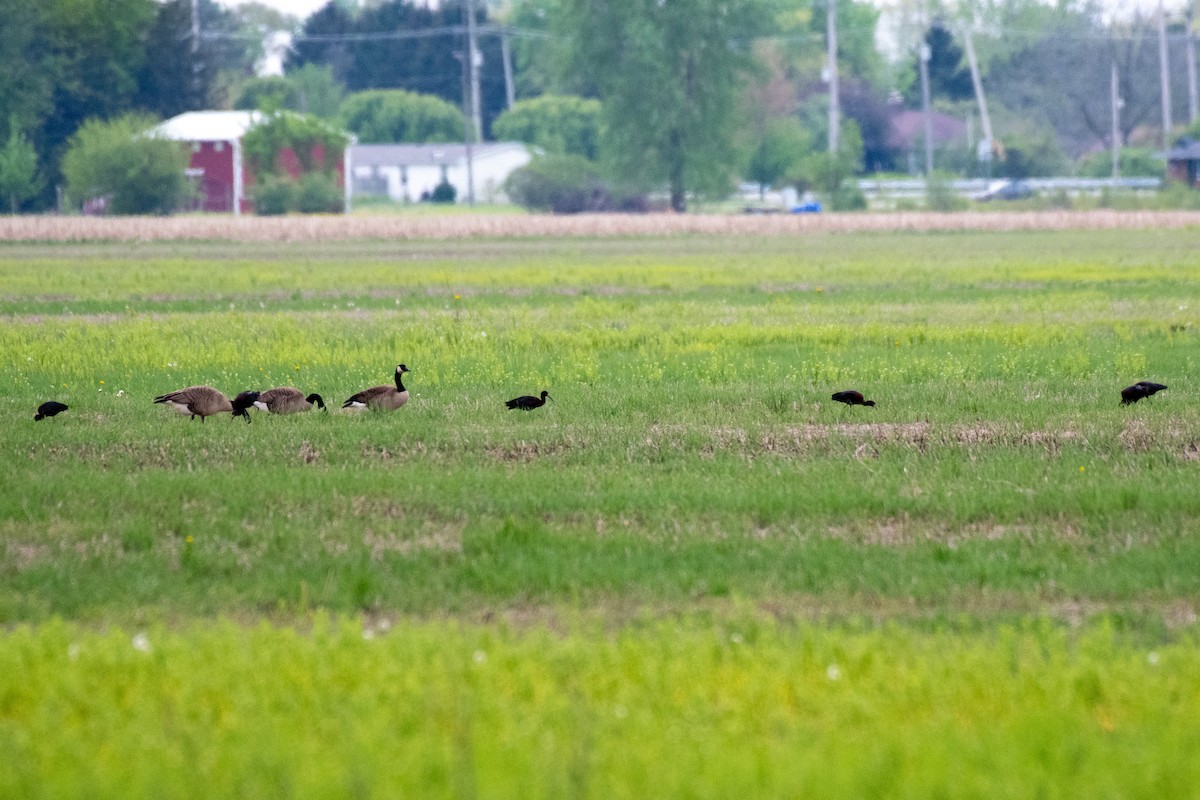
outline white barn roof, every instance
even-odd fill
[[[439,143],[435,144],[355,144],[350,148],[352,161],[355,166],[433,166],[466,164],[466,146],[461,143]],[[528,149],[522,142],[492,142],[472,145],[472,159],[478,161],[502,154],[516,152],[527,155]]]
[[[155,130],[170,139],[178,141],[193,142],[236,141],[241,139],[247,131],[263,118],[259,111],[193,111],[181,114],[160,124]]]

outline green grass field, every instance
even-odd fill
[[[0,797],[1198,797],[1200,506],[1199,228],[1142,231],[893,233],[716,238],[699,236],[422,242],[6,244],[0,247],[0,459],[0,762]],[[288,384],[326,397],[330,414],[191,421],[151,402],[153,396],[194,383],[236,392]],[[354,391],[388,381],[397,362],[409,365],[410,404],[393,414],[348,415],[334,410]],[[1120,388],[1147,378],[1171,389],[1135,406],[1119,406]],[[555,401],[532,413],[505,412],[503,400],[547,388]],[[879,406],[847,408],[829,398],[840,388],[860,389]],[[51,398],[71,405],[63,416],[34,423],[36,405]]]

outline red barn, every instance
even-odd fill
[[[198,111],[184,113],[162,123],[157,130],[160,134],[177,141],[189,143],[191,147],[188,175],[197,185],[197,210],[232,213],[236,215],[252,210],[252,204],[246,199],[247,175],[242,156],[241,140],[245,133],[262,118],[258,111]]]
[[[219,212],[232,212],[235,216],[253,210],[253,202],[247,198],[248,189],[254,184],[254,176],[243,160],[242,137],[265,117],[258,111],[193,111],[176,116],[159,125],[156,132],[170,139],[190,144],[191,150],[188,174],[197,186],[196,210]],[[296,155],[289,150],[280,154],[280,166],[294,177],[299,177],[301,167]],[[339,160],[333,167],[339,177],[344,174],[344,154],[332,154]],[[326,155],[318,145],[313,154],[318,163],[323,163]]]

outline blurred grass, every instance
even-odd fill
[[[367,796],[577,798],[712,797],[901,798],[1192,797],[1199,774],[1200,659],[1194,638],[1148,646],[1101,624],[1074,631],[1035,620],[985,631],[792,625],[741,612],[722,616],[640,621],[613,630],[586,618],[555,621],[557,628],[316,618],[306,631],[229,624],[96,630],[57,622],[4,634],[1,663],[0,705],[1,796],[29,798],[352,797]]]

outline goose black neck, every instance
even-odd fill
[[[402,372],[398,370],[395,374],[395,383],[398,391],[401,392],[405,391],[402,380]]]

